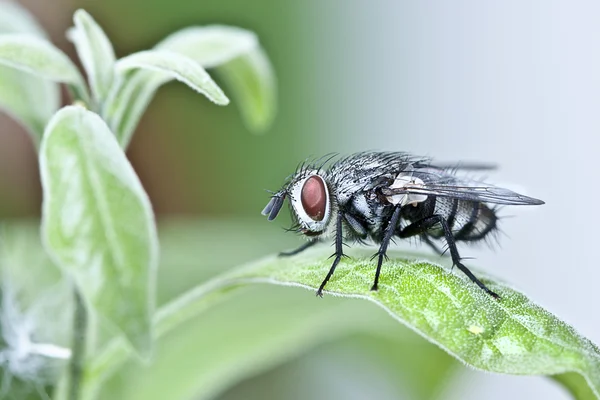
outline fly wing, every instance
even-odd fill
[[[446,173],[442,171],[431,168],[432,169],[418,171],[413,175],[422,177],[422,183],[407,184],[403,187],[397,188],[382,188],[382,194],[388,196],[402,194],[411,194],[430,195],[460,199],[469,201],[491,203],[505,205],[540,205],[545,203],[541,200],[519,194],[511,190],[491,185],[483,182],[460,178]]]
[[[436,162],[432,163],[431,167],[438,169],[453,171],[490,171],[498,169],[498,167],[496,164],[480,163],[456,162],[458,163],[444,163]]]

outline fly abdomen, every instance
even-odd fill
[[[482,239],[496,227],[497,221],[498,218],[493,210],[483,203],[468,202],[464,201],[459,201],[459,203],[465,203],[461,205],[464,213],[454,226],[455,239],[466,241],[474,241]]]
[[[484,203],[456,199],[439,197],[436,199],[435,214],[443,215],[453,233],[456,240],[469,241],[475,241],[483,238],[496,227],[497,219],[495,212]]]

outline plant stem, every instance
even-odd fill
[[[74,293],[75,305],[73,323],[73,340],[70,364],[69,367],[69,381],[68,400],[78,400],[80,396],[80,383],[83,377],[83,373],[85,354],[86,337],[88,320],[87,311],[83,300],[77,288],[74,288]]]

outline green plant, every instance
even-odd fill
[[[315,300],[265,288],[252,291],[251,287],[262,283],[315,289],[329,267],[322,249],[284,260],[272,257],[220,274],[216,265],[232,266],[241,263],[234,254],[206,249],[197,265],[197,286],[172,300],[157,302],[157,267],[176,269],[182,262],[181,254],[198,254],[198,244],[219,236],[219,227],[231,223],[213,220],[209,229],[191,224],[166,224],[157,232],[151,205],[124,153],[140,118],[159,86],[176,78],[221,106],[230,101],[204,68],[215,68],[238,103],[249,128],[260,132],[269,126],[275,111],[274,79],[268,61],[253,33],[236,28],[217,26],[185,29],[168,37],[155,47],[117,60],[111,44],[100,27],[82,10],[76,12],[70,35],[90,83],[61,51],[43,39],[43,33],[24,11],[6,2],[0,5],[0,56],[0,105],[27,128],[39,152],[44,197],[40,241],[34,224],[7,224],[3,231],[0,264],[2,271],[2,305],[0,319],[3,340],[0,361],[6,373],[1,396],[34,398],[48,391],[57,399],[138,398],[209,398],[258,370],[265,369],[322,342],[353,334],[376,335],[387,349],[370,344],[373,354],[386,354],[380,359],[398,370],[403,366],[393,360],[411,359],[418,374],[413,389],[416,398],[430,398],[456,362],[433,346],[421,344],[415,357],[414,337],[398,328],[397,319],[466,364],[482,370],[503,373],[549,375],[579,399],[600,398],[600,349],[561,321],[505,285],[488,278],[486,284],[503,296],[498,302],[445,269],[424,261],[407,261],[408,254],[396,254],[382,278],[379,292],[368,292],[373,271],[365,251],[353,252],[354,258],[341,264],[328,287],[329,293],[368,301]],[[161,364],[172,370],[177,361],[165,361],[194,340],[199,361],[191,376],[181,367],[174,373],[160,369]],[[244,245],[256,232],[237,223],[225,230],[227,242],[239,243],[238,253],[245,257],[256,254],[255,243]],[[173,339],[172,335],[199,314],[200,336]],[[58,82],[67,85],[73,104],[59,109]],[[383,308],[393,319],[375,313],[369,301]],[[239,302],[226,303],[244,290],[252,292]],[[126,374],[125,384],[113,378]],[[421,353],[430,355],[420,365]],[[242,232],[236,241],[231,232]]]

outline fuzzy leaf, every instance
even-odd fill
[[[167,51],[188,57],[205,68],[216,68],[217,74],[221,74],[239,103],[246,124],[252,129],[259,131],[267,129],[274,117],[276,110],[276,85],[273,71],[269,61],[260,47],[254,33],[239,28],[223,26],[188,27],[169,36],[154,47],[159,52]],[[122,146],[126,147],[142,115],[159,87],[167,81],[162,74],[150,71],[139,70],[120,75],[119,85],[113,85],[110,98],[103,111],[103,115],[117,136]]]
[[[150,319],[153,314],[158,243],[151,205],[135,173],[109,129],[99,116],[80,107],[68,106],[59,111],[49,123],[43,138],[40,154],[40,166],[44,194],[42,232],[45,247],[58,266],[74,278],[87,302],[95,311],[122,331],[140,354],[148,355],[151,345],[151,332]]]
[[[187,28],[173,34],[158,44],[156,48],[165,49],[186,55],[207,68],[216,68],[217,73],[222,76],[239,106],[247,126],[255,132],[263,132],[272,124],[276,111],[276,84],[273,69],[264,51],[260,46],[255,35],[251,32],[237,28],[217,25],[213,26]]]
[[[109,99],[103,110],[103,115],[117,136],[119,142],[123,148],[127,146],[143,112],[160,86],[174,79],[181,81],[219,105],[228,105],[229,100],[207,72],[198,64],[189,58],[177,53],[161,50],[154,50],[135,53],[118,61],[116,65],[118,77],[118,82],[114,85]]]
[[[164,82],[175,79],[184,83],[196,91],[204,95],[212,101],[219,105],[227,105],[229,100],[207,72],[200,65],[189,58],[173,52],[162,50],[154,50],[135,53],[118,61],[117,66],[117,71],[122,72],[134,69],[144,69],[162,74]]]
[[[36,143],[40,141],[45,125],[60,105],[60,92],[57,84],[7,66],[0,66],[0,107],[17,120],[30,132]],[[26,34],[43,38],[45,34],[42,29],[28,12],[16,3],[10,2],[0,2],[0,34]]]
[[[256,36],[253,32],[235,27],[216,25],[201,27],[191,27],[185,28],[170,35],[156,45],[155,49],[160,49],[172,51],[188,56],[197,62],[205,68],[213,68],[226,63],[240,56],[251,52],[259,46],[258,40]]]
[[[338,267],[327,287],[326,294],[367,300],[380,306],[396,319],[469,366],[489,372],[528,375],[548,375],[561,382],[574,394],[593,393],[597,398],[600,390],[600,351],[596,345],[580,335],[571,327],[506,285],[487,279],[483,279],[488,286],[503,297],[498,302],[468,280],[441,267],[424,261],[411,261],[394,257],[386,263],[381,277],[379,292],[370,291],[375,267],[370,259],[373,251],[363,250],[354,254],[358,257],[344,260]],[[158,310],[155,321],[156,333],[162,335],[201,312],[233,288],[259,283],[302,287],[316,290],[330,267],[330,248],[325,250],[307,251],[302,256],[291,258],[269,258],[209,281]],[[118,342],[114,342],[106,351],[92,371],[100,382],[128,357]],[[574,372],[583,378],[577,380],[571,379]],[[581,387],[582,382],[587,382],[589,390]]]
[[[570,392],[574,399],[581,400],[594,400],[598,399],[598,398],[591,386],[587,384],[586,379],[581,375],[577,373],[573,372],[564,373],[552,376],[553,379],[558,383],[563,386],[566,390]]]
[[[165,83],[165,78],[162,73],[143,70],[135,70],[120,74],[118,81],[113,87],[111,94],[103,109],[102,114],[113,132],[114,132],[121,147],[125,149],[128,145],[135,130],[142,116],[159,87]]]
[[[600,389],[600,351],[593,343],[577,334],[572,328],[530,301],[523,295],[502,284],[485,279],[487,285],[502,296],[501,301],[496,301],[468,281],[438,266],[425,262],[397,260],[388,263],[380,281],[379,292],[370,292],[373,275],[373,265],[369,257],[350,260],[340,264],[326,291],[331,294],[369,300],[384,308],[393,317],[410,327],[466,364],[485,371],[514,374],[553,375],[576,372],[583,376],[597,397]],[[311,252],[312,256],[293,259],[270,259],[251,266],[224,279],[221,283],[228,286],[246,283],[269,283],[304,287],[314,289],[318,287],[331,265],[326,252]],[[163,312],[158,315],[168,316],[160,322],[165,323],[179,312],[168,313]]]
[[[347,260],[339,266],[327,287],[327,292],[335,295],[365,299],[373,302],[388,311],[392,317],[405,324],[464,363],[478,369],[491,372],[526,375],[555,375],[575,372],[583,376],[596,396],[600,396],[600,351],[597,346],[577,333],[574,329],[508,286],[484,278],[486,285],[503,297],[497,301],[466,279],[428,262],[397,259],[386,263],[377,293],[369,290],[375,269],[370,257]],[[318,287],[330,266],[329,251],[312,252],[301,258],[289,259],[272,259],[237,274],[237,279],[303,287],[314,289]]]
[[[266,131],[271,125],[276,113],[276,86],[274,73],[271,65],[266,55],[262,49],[258,48],[251,52],[234,59],[216,69],[222,77],[231,92],[235,100],[239,105],[246,124],[253,131],[258,133]]]
[[[90,102],[86,84],[77,68],[65,54],[49,42],[31,35],[21,34],[6,34],[0,36],[0,64],[55,82],[67,83],[76,100],[80,100],[86,103]]]
[[[21,70],[52,81],[72,84],[77,85],[83,85],[83,80],[76,67],[65,54],[49,42],[43,39],[24,34],[5,34],[0,36],[0,64]]]
[[[75,26],[69,31],[69,38],[74,43],[79,57],[85,69],[89,80],[92,93],[97,104],[102,104],[105,100],[112,85],[114,77],[115,54],[111,43],[102,29],[90,15],[85,11],[81,9],[75,12],[74,17],[74,22]]]

